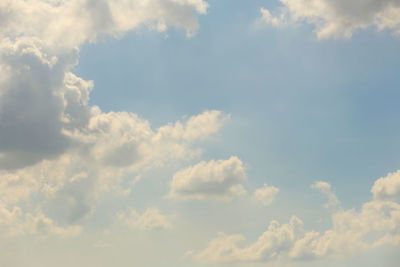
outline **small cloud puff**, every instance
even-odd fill
[[[335,194],[333,193],[331,189],[331,185],[329,183],[321,181],[318,181],[311,185],[311,188],[319,191],[323,194],[328,198],[328,203],[326,204],[325,205],[326,208],[331,209],[337,208],[340,206],[340,202],[337,198]]]
[[[265,206],[267,206],[271,204],[275,198],[278,193],[279,193],[279,189],[278,188],[273,186],[269,186],[266,184],[264,184],[264,186],[255,190],[253,197],[256,201],[261,203]]]
[[[175,173],[170,184],[170,192],[168,196],[172,198],[191,199],[203,199],[210,198],[228,199],[247,193],[242,184],[248,180],[243,162],[237,157],[233,156],[226,160],[212,160],[208,162],[203,161],[193,166],[181,170]]]

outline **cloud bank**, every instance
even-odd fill
[[[203,263],[224,262],[262,262],[282,260],[308,260],[334,256],[341,256],[351,253],[355,253],[388,244],[396,246],[400,244],[400,204],[388,199],[383,199],[374,193],[374,197],[371,201],[364,203],[359,211],[354,209],[346,210],[340,208],[332,213],[332,228],[323,232],[305,230],[303,223],[298,217],[293,216],[287,224],[281,224],[276,220],[271,221],[266,231],[255,242],[248,245],[238,245],[246,240],[243,235],[227,235],[220,232],[216,238],[209,242],[208,246],[202,251],[191,254],[194,259]],[[312,186],[328,196],[329,200],[328,204],[339,204],[336,196],[332,193],[330,184],[323,182],[318,182]],[[376,181],[372,191],[374,192],[384,183],[399,183],[400,179],[396,172]]]

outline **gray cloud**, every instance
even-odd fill
[[[63,152],[70,144],[70,140],[62,133],[63,125],[61,118],[64,108],[64,103],[61,94],[63,87],[63,80],[65,67],[61,60],[52,67],[48,59],[44,58],[41,53],[22,43],[13,46],[9,43],[8,50],[2,52],[1,62],[11,73],[1,82],[2,94],[0,98],[0,154],[0,168],[17,168],[32,164],[44,158],[51,158]]]

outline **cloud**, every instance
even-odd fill
[[[263,187],[256,189],[253,195],[253,197],[256,201],[261,203],[265,206],[267,206],[271,204],[275,198],[278,193],[279,193],[279,189],[273,186],[269,186],[265,184]]]
[[[325,195],[328,199],[328,203],[324,206],[329,209],[334,209],[340,207],[340,202],[337,198],[335,194],[331,191],[331,186],[330,184],[326,182],[318,181],[311,185],[311,188],[315,189],[319,191]]]
[[[400,245],[400,204],[386,199],[374,199],[371,201],[364,203],[359,211],[353,209],[347,210],[339,209],[332,214],[332,228],[324,232],[312,231],[305,231],[301,220],[295,216],[291,218],[289,223],[281,225],[278,221],[271,221],[267,230],[255,242],[248,245],[239,245],[246,240],[242,235],[227,235],[223,233],[219,233],[217,238],[211,241],[203,251],[191,253],[191,257],[196,260],[202,262],[261,262],[283,260],[309,260],[333,256],[351,254],[372,249],[387,244],[396,246]],[[338,204],[337,199],[332,197],[329,184],[324,182],[318,182],[311,186],[330,196],[330,203]]]
[[[119,220],[123,222],[131,227],[135,229],[144,230],[157,230],[168,229],[172,228],[171,217],[163,215],[157,208],[148,208],[141,214],[131,208],[130,213],[123,212],[119,212],[117,216]]]
[[[230,199],[236,196],[242,195],[246,192],[242,184],[247,181],[247,177],[244,165],[240,159],[232,155],[228,160],[212,160],[208,162],[202,161],[197,164],[178,171],[174,174],[173,179],[170,184],[170,190],[169,197],[173,198],[192,199],[203,199],[210,198]]]
[[[291,23],[303,22],[314,25],[316,34],[319,39],[340,38],[350,38],[355,31],[374,27],[379,30],[387,29],[396,35],[400,34],[400,1],[396,0],[383,0],[379,1],[369,0],[365,1],[351,0],[346,1],[328,0],[280,0],[283,5],[276,11],[277,15],[273,16],[269,10],[261,7],[261,16],[260,21],[272,25],[276,27],[285,26]]]
[[[386,177],[379,178],[374,184],[371,190],[375,199],[382,200],[400,200],[400,170],[398,171],[393,173],[389,173]]]

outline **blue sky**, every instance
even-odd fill
[[[232,114],[232,120],[222,134],[218,144],[211,144],[206,154],[207,158],[227,157],[232,154],[244,157],[251,166],[250,170],[258,184],[271,180],[295,190],[318,179],[325,179],[334,183],[340,194],[353,205],[369,198],[368,189],[378,176],[397,170],[399,144],[398,137],[399,127],[396,122],[400,108],[397,102],[399,96],[398,65],[399,59],[398,38],[386,32],[377,32],[373,29],[358,32],[349,40],[316,40],[308,25],[297,25],[293,28],[277,29],[265,25],[256,27],[255,23],[262,1],[243,2],[239,1],[216,1],[211,3],[207,16],[199,18],[201,27],[197,35],[188,40],[182,30],[172,30],[165,34],[143,31],[129,33],[121,39],[108,39],[82,47],[76,73],[86,79],[95,80],[95,89],[91,94],[90,102],[101,107],[104,111],[132,111],[147,119],[156,127],[179,119],[184,115],[199,113],[207,109],[217,109]]]
[[[396,0],[375,2],[316,0],[254,1],[203,0],[99,1],[82,0],[56,1],[35,0],[32,4],[17,0],[0,4],[0,70],[4,74],[0,81],[0,174],[2,178],[0,204],[0,265],[21,267],[28,266],[244,266],[398,266],[400,238],[400,158],[399,123],[400,3]]]

